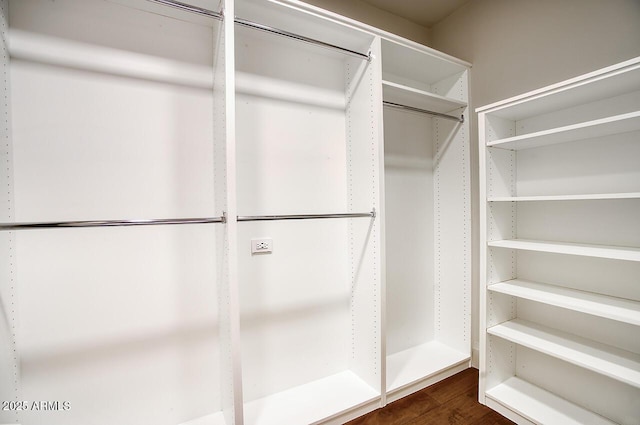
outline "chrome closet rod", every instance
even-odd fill
[[[383,105],[394,108],[401,109],[409,110],[415,112],[427,114],[446,119],[457,121],[461,123],[465,122],[464,121],[464,114],[458,117],[437,112],[422,109],[404,105],[386,101],[383,101]]]
[[[199,224],[222,223],[226,221],[225,217],[208,217],[204,218],[188,218],[166,219],[151,219],[129,220],[73,221],[43,222],[27,222],[5,223],[0,223],[0,231],[7,231],[33,229],[71,228],[104,227],[136,226],[157,225],[190,224]]]
[[[207,16],[219,20],[223,20],[223,16],[221,13],[177,1],[173,0],[146,0],[151,2],[179,9],[189,12]]]
[[[321,219],[338,218],[353,218],[366,217],[375,218],[376,216],[375,208],[373,211],[365,213],[349,213],[327,214],[312,214],[290,215],[275,215],[253,216],[237,216],[237,222],[256,221],[264,221],[287,220]]]
[[[363,59],[370,60],[370,54],[365,54],[318,40],[289,32],[241,18],[235,17],[234,22],[239,25],[262,31],[298,40],[304,42],[321,46],[327,48],[337,50],[343,53]],[[194,6],[173,0],[146,0],[148,1],[172,7],[194,13],[211,17],[218,20],[223,20],[224,17],[222,13]]]
[[[293,33],[243,19],[236,17],[234,21],[236,24],[250,28],[266,32],[308,43],[318,45],[322,47],[337,50],[345,54],[369,61],[371,57],[370,54],[365,54],[342,47]]]

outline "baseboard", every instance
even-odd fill
[[[475,348],[473,348],[471,354],[471,366],[475,368],[479,369],[479,350]]]

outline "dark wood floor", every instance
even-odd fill
[[[454,425],[505,425],[514,423],[494,411],[478,403],[477,399],[478,387],[478,369],[470,368],[436,384],[392,403],[382,408],[347,423],[349,425],[437,425],[441,424]]]

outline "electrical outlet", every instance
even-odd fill
[[[259,238],[251,240],[251,253],[254,254],[267,253],[271,253],[273,249],[273,240],[270,238]]]

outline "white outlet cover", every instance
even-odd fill
[[[273,250],[273,242],[272,238],[255,238],[251,240],[251,254],[258,254],[271,253]]]

